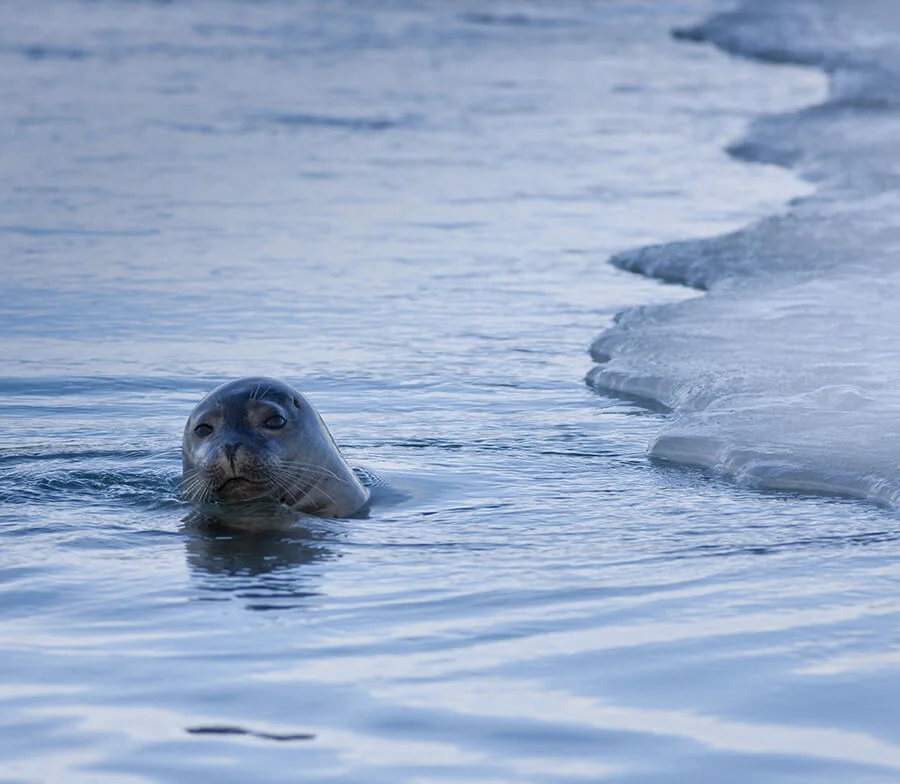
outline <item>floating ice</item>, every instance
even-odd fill
[[[900,504],[900,217],[900,5],[870,0],[849,5],[831,0],[807,1],[749,0],[736,9],[678,36],[713,42],[733,52],[764,59],[815,65],[829,73],[830,93],[826,103],[794,113],[760,118],[731,152],[747,159],[790,165],[818,187],[815,195],[795,202],[788,211],[725,237],[648,247],[613,258],[619,267],[708,290],[706,295],[680,303],[629,311],[591,347],[597,365],[587,377],[594,387],[657,402],[673,409],[673,421],[650,447],[654,458],[707,468],[764,488],[855,496],[891,504]]]

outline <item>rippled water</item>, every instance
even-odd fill
[[[746,63],[669,39],[669,28],[696,21],[719,6],[705,2],[466,3],[94,2],[19,2],[0,9],[0,141],[4,149],[0,225],[4,296],[0,305],[0,540],[0,776],[15,782],[482,781],[893,781],[900,770],[900,738],[892,717],[900,655],[896,515],[857,503],[747,492],[698,473],[653,465],[645,447],[667,416],[586,389],[587,345],[623,308],[693,296],[613,269],[604,260],[627,247],[730,230],[806,191],[787,171],[729,160],[721,151],[753,115],[819,101],[824,81],[814,72]],[[255,373],[284,376],[313,398],[352,460],[377,470],[409,497],[382,501],[365,521],[313,521],[285,536],[251,537],[188,527],[177,496],[182,422],[198,397],[222,379]]]

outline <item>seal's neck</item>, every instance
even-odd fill
[[[363,508],[369,500],[369,492],[361,483],[348,464],[342,458],[322,467],[329,471],[321,477],[314,485],[293,507],[298,511],[325,517],[339,518],[352,516]]]
[[[316,477],[302,497],[292,504],[292,508],[298,511],[323,517],[348,517],[360,511],[369,502],[369,491],[362,484],[350,466],[344,458],[324,422],[319,418],[322,436],[314,460],[319,469]]]

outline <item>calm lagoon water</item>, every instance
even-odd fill
[[[721,152],[759,112],[788,111],[823,99],[825,78],[813,70],[755,64],[670,38],[669,31],[720,9],[716,2],[302,2],[9,0],[0,11],[3,299],[0,303],[0,779],[10,782],[788,782],[891,782],[900,778],[900,730],[894,718],[899,685],[898,519],[890,510],[839,500],[752,492],[697,472],[652,464],[646,448],[668,416],[586,388],[587,347],[620,310],[697,295],[613,269],[605,259],[629,247],[730,231],[810,191],[786,170],[734,161]],[[221,380],[258,373],[284,377],[312,397],[352,461],[375,469],[409,497],[378,504],[367,521],[312,521],[283,536],[247,537],[185,528],[178,493],[181,427],[196,399]]]

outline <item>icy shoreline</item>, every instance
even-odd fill
[[[893,251],[900,248],[900,167],[892,149],[900,130],[900,14],[882,3],[798,2],[786,7],[772,0],[751,0],[696,27],[676,32],[677,37],[712,43],[732,53],[769,61],[813,65],[829,74],[829,97],[824,103],[798,112],[761,117],[729,152],[743,159],[789,166],[817,187],[815,195],[796,201],[787,211],[722,237],[647,247],[618,255],[611,263],[630,271],[707,290],[706,296],[676,304],[631,310],[593,343],[591,354],[599,364],[588,373],[587,382],[599,390],[647,399],[672,409],[674,418],[649,451],[657,459],[706,468],[761,488],[852,496],[895,505],[900,501],[900,480],[895,476],[900,442],[900,353],[895,336],[900,334],[900,275]]]

